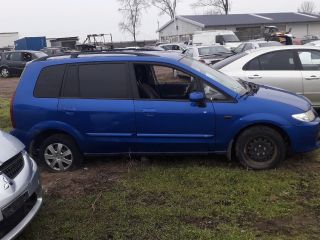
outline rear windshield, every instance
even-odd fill
[[[213,65],[213,67],[215,70],[219,70],[233,62],[247,55],[247,53],[245,52],[241,52],[243,53],[240,53],[225,59]]]
[[[199,55],[202,56],[207,56],[217,54],[231,53],[232,52],[228,49],[222,46],[215,46],[213,47],[203,47],[199,48]]]

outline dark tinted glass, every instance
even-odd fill
[[[249,62],[244,66],[243,70],[249,71],[260,70],[260,67],[259,58],[256,58],[254,59]]]
[[[63,80],[63,77],[65,69],[65,65],[56,65],[58,66],[53,66],[44,68],[41,72],[37,81],[36,87],[34,92],[34,96],[36,97],[43,98],[58,98],[60,94],[61,85]]]
[[[10,59],[12,61],[22,61],[22,53],[18,52],[13,52],[12,54],[11,52]]]
[[[78,73],[78,66],[69,66],[65,74],[64,84],[62,96],[68,98],[75,98],[80,96],[80,91]]]
[[[294,57],[293,51],[276,51],[278,52],[273,52],[263,55],[259,57],[260,62],[261,70],[274,70],[278,71],[282,70],[295,70],[295,66]]]
[[[128,79],[127,69],[126,64],[92,64],[88,65],[79,65],[79,72],[80,94],[81,98],[93,98],[97,99],[101,98],[118,99],[124,99],[131,98],[130,89],[130,85]]]

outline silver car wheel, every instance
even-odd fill
[[[9,77],[9,73],[8,69],[4,68],[1,70],[1,76],[5,78]]]
[[[52,169],[56,171],[64,171],[68,170],[71,166],[73,162],[73,155],[71,150],[65,145],[61,143],[53,143],[46,148],[44,155],[45,160],[47,165]]]

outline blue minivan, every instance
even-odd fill
[[[79,166],[84,156],[101,155],[120,155],[125,154],[144,155],[167,154],[225,154],[230,158],[236,159],[247,168],[261,170],[275,167],[279,162],[285,159],[287,153],[302,153],[317,149],[320,145],[319,118],[308,100],[301,96],[267,86],[262,86],[240,80],[233,79],[195,60],[173,53],[112,52],[96,54],[77,54],[55,57],[47,57],[31,62],[26,68],[12,100],[11,113],[13,128],[12,134],[21,140],[30,150],[33,156],[50,170],[55,172],[71,170]]]

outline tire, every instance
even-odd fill
[[[5,68],[2,68],[0,73],[1,77],[5,78],[9,78],[11,74],[8,68],[4,67]]]
[[[278,165],[282,161],[286,158],[286,143],[284,139],[279,132],[270,127],[264,126],[256,126],[250,128],[246,130],[239,136],[237,140],[235,149],[237,158],[243,166],[250,169],[259,170],[271,169]]]
[[[63,134],[57,134],[50,136],[46,139],[43,142],[40,146],[38,154],[38,159],[40,164],[46,167],[49,171],[54,172],[64,172],[74,170],[80,167],[83,161],[83,157],[77,145],[73,139],[67,135]]]

